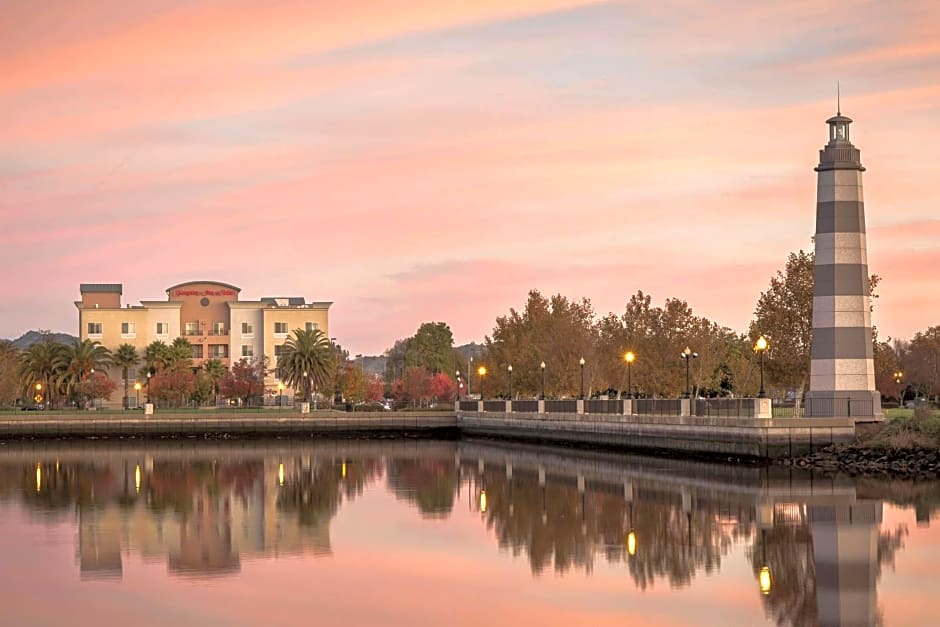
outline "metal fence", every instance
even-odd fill
[[[677,416],[681,415],[681,399],[638,399],[634,401],[636,415],[672,415]]]
[[[474,411],[472,412],[478,411],[478,401],[468,401],[464,400],[459,402],[459,409],[462,411]]]
[[[755,403],[753,399],[738,399],[716,398],[714,399],[696,399],[695,404],[695,415],[702,417],[754,417]]]
[[[546,413],[577,413],[577,407],[578,403],[576,399],[568,399],[564,400],[548,400],[544,401]]]
[[[512,402],[512,408],[513,412],[519,412],[534,413],[538,412],[539,406],[539,401],[535,400],[517,400]]]
[[[594,414],[623,414],[624,410],[624,403],[622,400],[610,399],[589,399],[584,402],[584,409],[585,413]]]
[[[496,400],[489,400],[483,402],[483,411],[488,412],[506,412],[506,401]]]
[[[833,398],[808,398],[805,402],[807,416],[843,416],[847,417],[872,416],[874,412],[873,399],[856,399],[845,397],[837,397]]]

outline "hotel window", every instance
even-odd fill
[[[185,335],[190,336],[194,336],[199,334],[199,322],[186,322],[185,325]]]
[[[246,322],[241,322],[241,334],[245,337],[249,337],[253,336],[253,324]]]
[[[136,323],[130,322],[121,322],[121,334],[122,338],[132,338],[136,337]]]
[[[306,322],[305,324],[305,328],[308,332],[319,329],[318,323],[312,322]]]
[[[209,347],[209,358],[228,358],[228,346],[224,344],[210,344]]]
[[[241,350],[241,356],[245,358],[253,358],[253,345],[242,345]]]
[[[274,348],[274,354],[276,358],[281,356],[281,355],[285,353],[285,346],[283,345],[275,345]]]
[[[197,359],[201,359],[203,356],[203,344],[196,344],[192,346],[192,358]]]
[[[286,335],[288,332],[288,324],[285,322],[274,322],[274,335]]]
[[[164,336],[168,335],[169,331],[169,326],[167,322],[156,322],[156,334],[159,336]]]
[[[89,322],[87,325],[87,332],[88,336],[102,336],[102,323],[98,322]]]
[[[225,322],[214,322],[212,327],[211,334],[217,336],[226,334]]]

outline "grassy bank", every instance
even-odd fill
[[[876,425],[858,425],[857,430],[858,436],[854,446],[870,448],[895,449],[927,448],[940,450],[940,412],[923,406],[915,409],[891,409],[886,411],[886,419],[884,423]]]

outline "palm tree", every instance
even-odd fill
[[[101,371],[111,366],[112,362],[112,354],[109,350],[97,341],[85,339],[86,340],[76,340],[72,345],[67,347],[65,355],[68,364],[63,379],[68,391],[81,386],[87,375],[92,374],[96,370]]]
[[[54,385],[68,366],[67,355],[67,347],[59,342],[48,340],[36,343],[25,349],[21,354],[20,367],[20,376],[23,383],[31,392],[35,384],[43,384],[50,407],[54,400]]]
[[[208,379],[211,383],[213,392],[215,396],[214,401],[218,401],[217,397],[219,392],[219,382],[226,373],[226,369],[220,359],[209,359],[203,366],[204,371]]]
[[[123,408],[128,409],[128,370],[139,363],[140,358],[135,347],[126,343],[120,345],[113,355],[113,365],[122,369],[122,374],[124,382],[124,389]]]
[[[331,343],[320,329],[306,330],[298,328],[287,339],[277,360],[276,373],[280,380],[295,389],[301,389],[304,394],[304,401],[309,402],[311,383],[314,388],[329,381],[332,377],[335,365]]]
[[[169,348],[170,358],[169,366],[174,369],[188,368],[192,366],[193,350],[192,344],[185,337],[177,337]]]

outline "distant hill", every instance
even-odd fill
[[[70,344],[79,338],[69,334],[30,330],[18,338],[12,341],[13,346],[21,350],[40,342],[47,338],[61,343]]]

